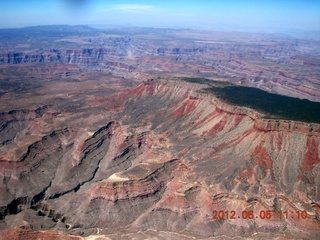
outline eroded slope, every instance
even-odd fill
[[[114,239],[126,239],[143,233],[147,236],[164,236],[185,239],[190,237],[203,238],[225,236],[232,237],[237,236],[257,238],[286,237],[316,238],[320,236],[320,213],[319,170],[320,128],[318,124],[281,120],[263,119],[261,114],[247,108],[231,106],[221,102],[213,95],[202,92],[203,85],[183,82],[179,79],[167,80],[159,79],[145,82],[115,95],[87,95],[76,105],[64,108],[64,113],[54,114],[61,105],[45,107],[41,110],[4,113],[3,117],[16,131],[4,127],[0,130],[11,134],[2,134],[1,159],[1,229],[21,227],[37,230],[58,230],[77,235],[104,235]],[[236,219],[213,219],[213,210],[236,211]],[[287,218],[279,215],[280,210],[296,213],[306,211],[308,215],[304,220],[291,213]],[[251,210],[256,215],[253,219],[244,219],[241,212]],[[259,212],[269,210],[272,214],[271,219],[261,219]],[[10,122],[10,114],[18,114],[21,123],[15,124]],[[42,123],[50,118],[50,127]],[[29,128],[37,123],[37,127]]]

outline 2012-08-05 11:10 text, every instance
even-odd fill
[[[308,218],[308,214],[306,210],[300,211],[288,211],[290,210],[283,211],[281,210],[276,212],[269,210],[261,210],[257,212],[255,212],[252,210],[244,210],[240,212],[233,210],[213,210],[212,215],[213,213],[212,219],[216,220],[227,219],[231,219],[229,220],[236,219],[271,219],[276,217],[282,219],[304,219]]]

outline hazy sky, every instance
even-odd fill
[[[257,31],[273,31],[277,32],[290,29],[320,31],[320,0],[149,0],[138,0],[134,1],[126,0],[23,0],[0,0],[0,28],[7,28],[40,25],[63,24],[104,24],[114,26],[171,27],[204,28]]]

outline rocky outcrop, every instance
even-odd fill
[[[70,50],[66,50],[52,49],[45,51],[37,51],[30,53],[26,52],[10,53],[0,55],[0,63],[5,64],[11,64],[34,63],[55,63],[70,64],[89,65],[93,65],[98,64],[103,62],[104,58],[104,54],[108,54],[107,49],[92,49]]]
[[[3,240],[10,239],[15,240],[19,240],[23,235],[23,239],[38,239],[49,240],[53,239],[58,240],[82,240],[83,238],[77,236],[73,236],[63,232],[59,231],[45,231],[47,232],[39,231],[33,231],[28,229],[24,229],[12,228],[14,229],[3,230],[5,231],[0,231],[1,233],[0,239]]]
[[[86,97],[82,105],[78,105],[77,110],[65,108],[64,119],[67,128],[45,135],[25,149],[18,159],[10,158],[1,161],[1,192],[11,194],[1,194],[1,214],[0,229],[7,229],[19,226],[36,230],[54,229],[74,234],[109,236],[124,237],[128,234],[138,235],[143,232],[152,237],[151,228],[154,233],[166,232],[180,237],[187,236],[205,239],[224,235],[229,237],[272,236],[314,238],[320,237],[319,206],[320,193],[318,188],[320,176],[318,170],[320,162],[319,153],[319,124],[280,120],[263,119],[261,114],[250,109],[224,104],[210,93],[202,91],[203,85],[168,79],[149,80],[120,93],[101,98]],[[233,212],[235,218],[214,219],[213,211]],[[106,109],[109,115],[102,122],[94,113],[90,114],[91,109]],[[88,124],[76,124],[75,116],[84,112],[86,116],[80,121],[95,126],[95,132],[87,131]],[[32,119],[27,113],[21,113],[21,119],[28,116],[30,122],[42,117],[36,111]],[[50,109],[41,112],[43,118],[50,113]],[[271,213],[270,218],[263,218],[267,210]],[[252,218],[245,215],[250,211],[254,214]],[[53,125],[60,121],[52,118]]]
[[[20,132],[26,128],[29,123],[42,116],[48,107],[49,106],[42,106],[44,107],[40,107],[33,111],[27,110],[13,110],[6,113],[0,113],[0,120],[1,124],[0,131],[0,143],[2,146],[11,143],[13,139],[15,139],[19,133]]]

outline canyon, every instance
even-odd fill
[[[0,65],[16,65],[24,63],[39,63],[72,64],[88,69],[100,71],[129,79],[146,80],[152,75],[193,77],[218,78],[247,86],[259,88],[266,91],[320,102],[319,85],[319,65],[320,44],[317,39],[296,38],[288,36],[265,34],[249,34],[238,32],[227,33],[221,32],[180,29],[165,29],[131,28],[123,29],[99,30],[84,26],[73,27],[67,26],[47,26],[8,30],[0,30]]]
[[[319,239],[320,232],[320,121],[305,122],[268,115],[259,110],[225,101],[214,91],[208,91],[210,87],[241,86],[258,88],[268,92],[304,99],[304,103],[320,102],[319,84],[320,62],[319,41],[261,34],[225,33],[192,30],[146,29],[131,28],[127,29],[99,30],[84,26],[52,26],[0,31],[0,200],[0,239],[249,239]],[[214,211],[223,212],[224,217],[214,217]]]

